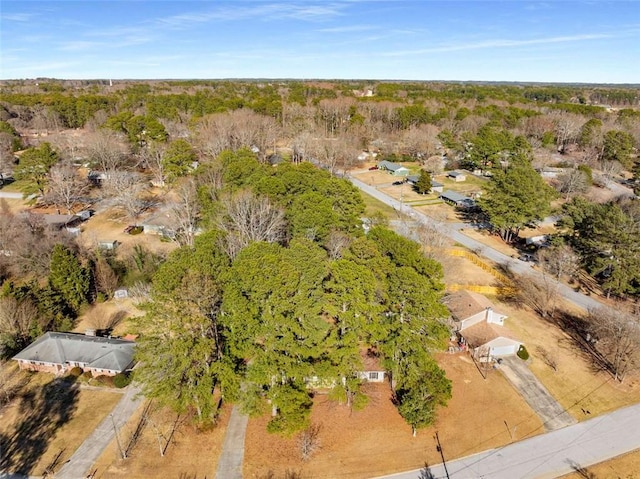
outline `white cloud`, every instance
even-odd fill
[[[36,15],[32,13],[6,13],[4,14],[0,14],[0,20],[5,21],[23,22],[27,22],[31,20]]]
[[[381,53],[382,56],[401,56],[416,55],[428,53],[437,53],[457,51],[498,48],[512,48],[526,46],[563,43],[595,40],[600,39],[613,38],[615,35],[605,34],[583,34],[579,35],[564,36],[541,38],[525,40],[514,40],[504,39],[488,40],[479,42],[443,45],[429,48],[399,51],[385,52]]]

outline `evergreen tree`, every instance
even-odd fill
[[[21,156],[19,162],[14,171],[14,176],[16,180],[24,180],[25,184],[22,189],[25,195],[36,194],[43,195],[46,189],[48,173],[52,166],[56,164],[58,160],[58,154],[54,151],[49,143],[42,143],[40,146],[27,149]]]
[[[415,191],[420,194],[428,194],[431,190],[431,177],[430,173],[425,170],[421,170],[419,178],[414,187]]]
[[[77,313],[81,305],[87,301],[90,287],[90,272],[80,262],[76,256],[71,250],[60,244],[56,244],[53,249],[51,259],[50,268],[49,283],[54,290],[59,292],[70,307]]]

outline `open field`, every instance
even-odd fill
[[[47,469],[56,470],[72,455],[75,450],[111,410],[121,397],[120,391],[107,389],[93,390],[83,389],[78,382],[74,382],[69,378],[55,378],[52,374],[12,371],[18,365],[10,364],[6,373],[12,375],[12,381],[22,384],[13,400],[0,411],[0,471],[4,470],[33,475],[43,475]]]
[[[199,479],[205,477],[214,478],[231,409],[228,405],[223,408],[216,426],[208,430],[200,431],[191,426],[187,417],[180,419],[172,437],[171,432],[176,421],[176,414],[167,409],[152,406],[150,420],[144,428],[137,443],[125,460],[121,460],[115,441],[110,444],[92,468],[96,471],[95,478],[141,478],[139,479],[158,477]],[[122,430],[121,439],[128,441],[140,420],[146,401]],[[171,438],[164,457],[160,457],[160,447],[165,447],[170,436]]]

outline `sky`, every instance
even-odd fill
[[[54,1],[0,1],[0,79],[38,78],[83,79],[190,79],[257,78],[561,82],[602,83],[640,83],[640,1],[523,1],[335,0],[133,1],[62,0]]]

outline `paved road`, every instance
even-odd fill
[[[15,192],[10,192],[0,191],[0,198],[13,199],[23,199],[24,197],[23,193]],[[35,195],[30,195],[29,199],[34,196]]]
[[[218,465],[215,478],[218,479],[242,479],[242,469],[243,463],[245,434],[248,420],[248,416],[241,414],[237,406],[234,406],[231,415],[227,428],[222,451]]]
[[[445,463],[449,479],[455,479],[550,479],[575,471],[577,467],[586,467],[640,448],[640,405],[634,405],[599,417],[499,448]],[[383,477],[390,479],[415,479],[422,478],[420,469]],[[447,477],[443,464],[429,467],[434,479],[439,479]],[[446,459],[446,444],[442,444],[443,450]]]
[[[530,370],[524,361],[516,357],[510,357],[508,358],[503,358],[499,368],[502,373],[540,418],[543,422],[546,431],[550,431],[562,428],[577,423],[576,419],[571,416],[555,399],[540,382]]]
[[[438,221],[424,214],[414,210],[411,206],[402,203],[379,191],[374,187],[347,175],[346,177],[357,187],[364,192],[402,213],[423,224],[431,225],[445,233],[453,240],[486,258],[498,264],[503,265],[518,274],[526,273],[540,276],[540,272],[531,268],[531,264],[510,257],[463,234],[459,230],[464,227],[470,228],[470,225],[460,224],[449,224]],[[564,283],[558,283],[559,291],[563,297],[577,306],[585,310],[603,307],[602,303],[591,297],[575,291]]]
[[[137,386],[132,384],[127,389],[121,400],[117,403],[112,411],[98,426],[88,438],[84,441],[67,462],[55,475],[56,479],[80,479],[86,477],[93,465],[115,436],[114,429],[114,424],[119,432],[144,399]],[[125,440],[120,434],[120,441]]]

